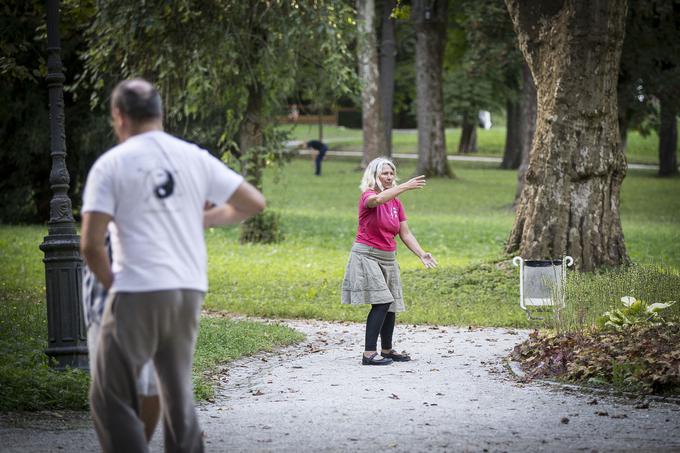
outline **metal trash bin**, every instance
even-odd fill
[[[573,265],[574,261],[571,256],[566,256],[560,260],[525,260],[518,256],[513,258],[513,264],[520,267],[520,307],[526,311],[528,319],[532,319],[531,312],[532,308],[559,306],[564,307],[564,285],[566,278],[566,268]]]

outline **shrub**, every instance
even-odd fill
[[[271,210],[267,210],[247,220],[242,227],[240,239],[240,243],[263,243],[265,244],[281,242],[284,237],[281,227],[280,215],[276,212]]]
[[[605,313],[620,309],[620,298],[631,294],[640,300],[664,302],[676,300],[680,300],[680,273],[676,270],[665,267],[649,265],[624,267],[616,269],[608,269],[595,273],[586,273],[574,272],[568,273],[565,288],[565,304],[555,321],[555,329],[561,332],[576,332],[585,330],[596,325],[597,319]],[[670,321],[680,321],[680,306],[674,304],[665,311],[664,317]]]
[[[597,319],[597,326],[602,329],[608,329],[621,331],[628,327],[635,325],[653,325],[662,324],[664,320],[661,314],[664,310],[672,306],[676,302],[649,304],[642,300],[638,300],[630,296],[625,296],[621,298],[623,304],[623,308],[618,308],[605,312],[601,317]]]

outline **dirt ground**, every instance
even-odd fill
[[[382,367],[360,365],[364,328],[361,324],[295,320],[285,323],[307,334],[307,341],[273,354],[261,354],[232,363],[221,372],[216,400],[198,406],[207,451],[281,452],[356,451],[434,452],[489,451],[680,451],[680,405],[659,401],[647,401],[585,393],[576,389],[543,383],[520,383],[503,363],[513,346],[528,336],[526,331],[397,325],[395,349],[408,351],[415,360]],[[32,414],[0,414],[0,452],[98,451],[98,443],[87,413],[47,412]],[[150,451],[162,451],[162,434],[157,432]]]

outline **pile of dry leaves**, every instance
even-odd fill
[[[649,394],[680,394],[680,324],[665,324],[664,325],[632,326],[620,331],[597,330],[559,335],[534,331],[527,340],[514,348],[512,355],[513,360],[518,361],[529,379],[536,378],[551,379],[582,384],[613,387],[619,390],[626,390]]]

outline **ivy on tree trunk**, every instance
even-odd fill
[[[507,253],[519,253],[524,259],[545,259],[571,255],[580,270],[592,270],[604,265],[614,266],[628,262],[619,213],[620,188],[626,171],[626,162],[620,148],[617,115],[617,80],[626,14],[626,1],[592,2],[588,0],[557,1],[553,2],[506,0],[522,52],[534,76],[537,90],[538,108],[536,130],[527,173],[514,224],[506,248]]]
[[[248,87],[248,100],[245,115],[239,129],[238,137],[241,156],[241,173],[248,182],[262,191],[262,181],[263,171],[266,166],[265,151],[263,147],[263,122],[262,118],[263,96],[262,87],[256,84]],[[267,243],[280,241],[282,237],[279,225],[279,219],[276,213],[267,210],[249,219],[242,223],[240,238],[241,242],[260,242]]]

